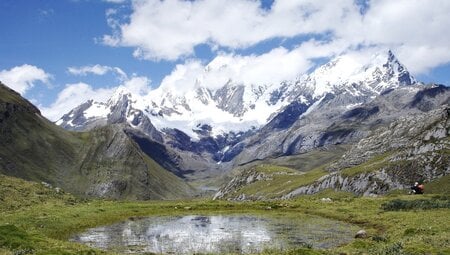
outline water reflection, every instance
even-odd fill
[[[192,216],[168,217],[150,217],[132,221],[128,221],[108,226],[95,228],[72,238],[72,241],[83,243],[91,246],[123,253],[143,253],[147,252],[169,254],[218,253],[258,253],[266,248],[281,250],[292,248],[299,245],[309,244],[317,248],[326,248],[338,245],[349,241],[356,228],[352,226],[335,221],[310,217],[300,218],[268,218],[249,216]]]

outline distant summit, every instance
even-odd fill
[[[118,88],[112,97],[106,102],[95,102],[91,100],[79,106],[63,116],[56,123],[65,128],[75,130],[84,130],[108,123],[118,123],[123,122],[142,129],[149,129],[148,124],[141,128],[141,122],[150,122],[158,130],[162,132],[167,129],[178,129],[193,139],[198,141],[198,127],[207,125],[211,136],[222,135],[231,132],[237,133],[260,128],[271,121],[276,113],[296,100],[308,107],[327,94],[334,94],[346,92],[358,97],[373,97],[388,89],[415,84],[416,80],[411,76],[406,67],[400,63],[391,51],[387,51],[365,58],[355,55],[349,54],[337,57],[309,74],[300,76],[297,80],[286,81],[276,84],[245,84],[237,83],[230,79],[219,88],[213,89],[208,88],[208,84],[204,84],[202,77],[198,77],[195,85],[196,89],[182,94],[175,88],[163,85],[144,96],[134,95],[123,87]],[[221,63],[217,60],[206,67],[203,72],[207,73],[214,69],[221,69],[227,63]]]

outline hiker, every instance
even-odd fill
[[[424,190],[424,185],[422,184],[418,184],[420,183],[416,182],[415,181],[414,186],[411,187],[411,194],[423,194]]]

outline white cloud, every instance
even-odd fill
[[[30,89],[35,86],[35,82],[39,81],[43,83],[48,84],[52,76],[44,71],[44,70],[32,65],[25,64],[23,65],[14,67],[8,70],[4,70],[0,71],[0,81],[14,90],[23,95]]]
[[[96,64],[96,65],[87,66],[75,67],[69,67],[68,70],[69,73],[75,75],[85,76],[89,74],[100,75],[104,75],[109,72],[113,72],[118,76],[120,80],[124,80],[128,79],[126,74],[123,70],[118,67],[113,67]]]
[[[248,47],[272,38],[291,38],[301,35],[315,35],[319,37],[326,34],[324,41],[316,45],[323,48],[324,43],[341,48],[332,50],[332,54],[360,46],[365,47],[375,46],[392,49],[413,73],[423,73],[432,68],[450,61],[450,34],[447,29],[450,25],[450,0],[436,0],[431,3],[427,0],[400,0],[396,1],[386,0],[368,1],[368,6],[362,14],[358,5],[352,0],[309,0],[275,1],[269,10],[262,9],[259,1],[247,0],[184,1],[180,0],[133,0],[132,13],[127,17],[115,19],[113,14],[107,16],[113,33],[103,36],[103,43],[113,46],[135,47],[134,57],[152,60],[172,60],[194,55],[194,47],[201,44],[208,44],[214,49],[221,47],[232,49],[239,49]],[[312,51],[319,51],[314,47],[310,47]]]
[[[278,83],[284,80],[288,80],[296,78],[300,74],[305,73],[313,64],[308,60],[302,47],[290,51],[280,46],[265,54],[259,55],[243,56],[223,53],[219,55],[206,65],[196,60],[185,61],[186,63],[177,65],[170,75],[165,77],[161,84],[161,88],[169,88],[176,93],[184,93],[198,87],[206,87],[210,89],[217,89],[223,86],[229,81],[239,84],[253,84],[258,85]]]
[[[150,92],[151,88],[150,86],[151,80],[148,78],[144,76],[135,76],[130,79],[124,82],[121,86],[134,95],[146,95]]]
[[[448,29],[450,26],[450,1],[444,0],[436,0],[431,3],[425,0],[400,0],[396,1],[384,0],[370,2],[371,7],[363,18],[360,31],[363,41],[367,44],[373,44],[387,47],[393,49],[401,61],[414,73],[423,73],[434,67],[450,62],[450,34]],[[344,35],[348,38],[352,38],[351,30],[348,29]]]
[[[113,27],[113,35],[106,35],[103,39],[104,43],[114,46],[127,46],[136,47],[134,56],[149,59],[165,59],[174,60],[182,56],[192,55],[195,46],[204,43],[234,48],[244,48],[268,39],[278,37],[291,37],[301,34],[326,32],[334,29],[340,25],[343,20],[358,18],[358,10],[351,0],[323,1],[308,0],[296,1],[276,1],[269,11],[261,9],[259,1],[239,0],[192,1],[183,1],[135,0],[133,4],[133,12],[128,23]]]
[[[40,107],[42,114],[50,120],[54,121],[60,118],[63,114],[67,113],[74,108],[87,101],[91,99],[98,101],[104,101],[108,99],[112,94],[116,88],[103,88],[95,89],[91,86],[85,83],[79,83],[71,84],[67,84],[63,90],[59,93],[55,102],[48,107]]]
[[[73,84],[67,84],[63,90],[59,93],[55,102],[48,107],[40,106],[41,111],[44,116],[53,121],[56,121],[71,110],[91,99],[98,102],[106,102],[118,88],[123,88],[134,94],[142,95],[147,94],[150,90],[150,81],[147,77],[135,76],[118,86],[107,88],[94,88],[90,85],[82,82]]]
[[[193,1],[171,0],[133,0],[130,16],[121,16],[124,10],[119,8],[106,10],[107,22],[113,32],[102,37],[103,44],[118,47],[133,47],[135,57],[151,60],[175,60],[188,57],[184,64],[177,65],[172,72],[163,79],[160,87],[169,87],[178,92],[185,92],[203,86],[213,89],[223,86],[230,78],[234,83],[259,84],[275,83],[287,79],[291,79],[308,71],[313,65],[313,59],[323,57],[328,58],[355,50],[364,55],[366,50],[392,49],[397,56],[410,70],[413,74],[424,73],[437,66],[450,62],[450,34],[447,29],[450,25],[450,0],[436,0],[431,3],[426,0],[386,0],[368,1],[368,8],[362,13],[354,0],[305,0],[275,1],[270,9],[262,9],[258,0],[217,0],[211,1],[201,0]],[[51,118],[57,118],[88,99],[103,100],[117,88],[95,89],[85,83],[70,84],[60,93],[56,102],[42,112]],[[194,55],[194,48],[201,44],[207,44],[215,51],[226,48],[230,50],[246,48],[273,38],[290,38],[313,35],[314,39],[302,42],[292,49],[276,46],[264,54],[244,56],[233,53],[219,52],[210,63],[204,63],[198,60],[188,58]],[[71,67],[67,70],[74,75],[85,75],[89,74],[104,75],[109,72],[113,72],[121,79],[123,87],[142,95],[148,94],[150,80],[144,77],[133,77],[129,79],[120,68],[100,65]],[[50,76],[40,69],[35,68],[42,71],[40,76],[32,75],[40,72],[24,72],[33,77],[19,79],[16,87],[23,92],[33,86],[35,81],[47,82]],[[111,2],[126,2],[121,0],[103,0]],[[3,70],[0,75],[8,77]]]

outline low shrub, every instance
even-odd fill
[[[409,200],[395,199],[381,205],[382,209],[386,211],[399,211],[404,210],[402,211],[414,210],[418,209],[425,210],[443,208],[450,208],[450,200],[445,195],[441,197],[434,197],[430,199],[423,199]]]

